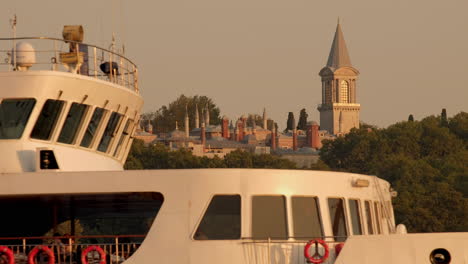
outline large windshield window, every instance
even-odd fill
[[[39,139],[44,140],[49,140],[56,124],[59,116],[62,110],[65,101],[55,100],[50,99],[46,101],[38,118],[31,134],[31,138]]]
[[[253,196],[252,201],[252,237],[255,239],[265,239],[269,238],[276,239],[287,239],[288,235],[287,228],[287,222],[285,200],[285,196]]]
[[[199,240],[217,240],[240,239],[241,233],[241,197],[238,195],[215,195],[212,200],[200,223],[194,236],[194,239]]]
[[[319,210],[318,201],[317,197],[292,197],[292,207],[294,230],[294,237],[298,239],[322,237],[323,235],[322,227]]]
[[[103,108],[96,108],[93,113],[92,117],[88,125],[80,145],[83,147],[90,147],[91,144],[96,134],[96,133],[105,111]]]
[[[75,137],[77,133],[85,113],[88,106],[84,104],[73,103],[71,106],[60,134],[58,140],[58,142],[69,144],[74,143]]]
[[[18,139],[21,137],[36,101],[35,99],[4,99],[0,104],[0,139]]]
[[[97,150],[103,152],[107,152],[108,149],[111,142],[111,141],[115,135],[116,130],[122,115],[115,112],[113,112],[110,117],[102,137],[98,147]]]

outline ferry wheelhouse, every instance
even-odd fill
[[[79,25],[64,28],[63,39],[37,37],[0,39],[2,62],[0,98],[0,206],[2,213],[0,220],[0,260],[9,263],[123,263],[249,263],[451,263],[467,263],[468,234],[405,234],[404,228],[395,226],[391,200],[395,193],[387,182],[376,177],[349,173],[255,169],[206,169],[122,171],[130,147],[143,102],[138,89],[137,65],[111,48],[105,49],[83,43],[83,30]]]

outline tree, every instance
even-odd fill
[[[178,122],[179,129],[183,130],[185,125],[186,107],[189,115],[189,124],[190,128],[195,128],[195,119],[196,107],[198,107],[200,126],[203,119],[202,113],[208,108],[210,115],[210,124],[217,125],[221,123],[220,115],[220,110],[213,101],[213,100],[205,96],[198,96],[188,97],[184,95],[180,95],[175,101],[163,106],[155,112],[143,114],[143,119],[152,120],[153,126],[153,130],[157,133],[166,133],[174,130],[176,121]]]
[[[468,114],[462,112],[448,120],[448,127],[444,126],[439,117],[433,116],[426,117],[420,121],[400,122],[383,129],[374,129],[369,131],[362,129],[354,129],[348,134],[333,141],[324,141],[320,154],[321,160],[333,170],[346,171],[374,175],[389,181],[398,192],[398,196],[394,201],[395,218],[398,223],[404,223],[410,232],[425,232],[458,231],[467,230],[468,206],[468,153],[467,133],[468,129]]]
[[[408,121],[412,121],[410,122],[414,121],[414,118],[412,114],[410,114],[408,118]]]
[[[304,130],[308,129],[307,128],[307,121],[308,115],[305,108],[303,108],[300,112],[299,120],[297,125],[297,129]]]
[[[447,109],[443,108],[441,113],[440,122],[441,126],[446,127],[448,127],[448,123],[446,110]]]
[[[288,114],[287,125],[285,131],[293,130],[293,129],[295,126],[295,121],[293,112],[289,112]]]

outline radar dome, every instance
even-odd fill
[[[36,63],[36,60],[35,51],[33,47],[30,43],[24,42],[18,42],[16,45],[16,50],[12,50],[12,58],[13,56],[12,64],[15,65],[15,60],[16,62],[16,69],[21,71],[26,70],[34,64]]]

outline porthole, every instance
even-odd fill
[[[441,248],[437,248],[432,251],[430,255],[430,260],[432,264],[449,264],[451,261],[451,256],[449,252],[445,249]]]

